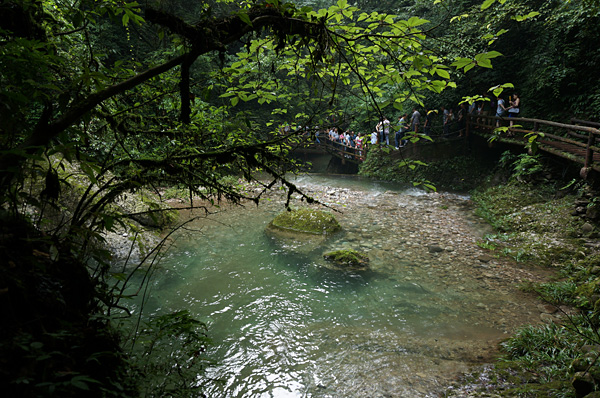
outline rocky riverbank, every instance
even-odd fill
[[[502,355],[511,360],[499,367],[495,365],[481,368],[463,381],[443,392],[444,396],[466,397],[527,395],[544,396],[550,391],[560,391],[582,397],[596,388],[595,366],[600,344],[588,322],[595,319],[599,295],[597,249],[597,236],[593,216],[595,203],[591,193],[572,193],[556,191],[553,185],[532,185],[515,181],[481,190],[476,196],[476,204],[468,197],[445,193],[416,194],[407,196],[387,191],[374,198],[366,198],[344,190],[331,190],[313,193],[320,200],[335,208],[344,208],[344,215],[339,218],[351,225],[347,240],[359,242],[359,247],[370,251],[370,255],[397,259],[397,265],[414,263],[426,268],[428,275],[441,276],[446,289],[462,293],[473,293],[478,285],[500,297],[514,293],[514,289],[533,291],[533,295],[523,299],[527,315],[521,316],[523,308],[498,301],[464,303],[485,310],[489,315],[480,325],[502,329],[509,340],[504,343]],[[374,242],[365,243],[360,234],[370,221],[369,217],[355,217],[356,209],[365,207],[374,212],[384,212],[389,222],[381,222]],[[476,358],[484,362],[499,354],[499,341],[489,340],[488,352],[482,349]],[[588,321],[581,322],[576,320],[581,311],[593,310]],[[547,355],[548,346],[554,346],[559,354]],[[412,277],[408,267],[406,280]],[[585,201],[587,212],[580,209]]]
[[[453,159],[445,163],[434,162],[411,173],[383,156],[376,156],[369,160],[361,170],[362,174],[386,180],[426,181],[444,189],[474,189],[475,212],[493,226],[493,232],[476,243],[487,250],[489,256],[510,258],[526,267],[532,264],[554,270],[555,275],[549,282],[529,284],[525,289],[539,296],[542,325],[526,327],[502,343],[503,360],[479,373],[474,374],[459,388],[446,396],[467,397],[475,396],[580,397],[594,396],[600,388],[600,340],[597,331],[600,320],[600,264],[598,184],[591,178],[583,180],[577,175],[568,176],[571,165],[552,162],[542,156],[506,151],[485,165],[473,157]],[[556,319],[556,313],[561,313],[563,318]]]

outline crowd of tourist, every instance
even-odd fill
[[[352,149],[352,152],[359,156],[362,160],[363,156],[363,152],[369,144],[367,137],[361,133],[356,133],[353,131],[339,132],[337,127],[333,127],[327,130],[328,139],[336,145],[340,146],[340,149],[345,149],[346,152],[348,149]],[[318,134],[317,137],[318,140]]]
[[[369,134],[350,130],[342,131],[336,126],[318,130],[315,135],[315,141],[321,144],[321,138],[325,138],[346,153],[354,155],[362,159],[366,150],[372,145],[393,146],[396,150],[406,146],[410,138],[415,137],[414,133],[424,134],[430,137],[443,139],[455,136],[465,136],[467,115],[494,115],[501,118],[508,114],[509,118],[519,116],[520,108],[520,98],[515,92],[506,104],[501,95],[494,99],[470,103],[461,103],[456,109],[443,107],[439,110],[426,108],[422,111],[415,107],[412,112],[399,115],[397,121],[391,122],[386,115],[375,125],[373,130]],[[514,125],[511,120],[510,125]]]
[[[320,142],[319,138],[324,136],[331,142],[345,150],[354,149],[359,150],[359,156],[362,156],[362,150],[373,145],[393,146],[397,150],[408,144],[410,136],[409,132],[419,133],[431,136],[448,137],[455,132],[462,136],[466,120],[466,113],[459,110],[458,120],[454,119],[452,109],[442,108],[443,129],[437,132],[434,126],[438,110],[425,109],[423,113],[414,107],[413,112],[401,114],[393,124],[386,116],[374,126],[373,132],[367,134],[350,130],[342,131],[336,126],[319,130],[315,139]],[[466,109],[462,105],[460,109]]]

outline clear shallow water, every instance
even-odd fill
[[[505,336],[509,316],[513,321],[529,315],[517,292],[505,289],[499,291],[461,268],[460,257],[445,265],[441,256],[434,262],[420,261],[428,255],[417,249],[405,250],[409,242],[394,239],[394,228],[407,229],[385,206],[409,206],[422,193],[400,194],[377,201],[391,189],[402,193],[401,187],[348,178],[315,177],[297,180],[300,185],[309,183],[322,188],[325,196],[336,188],[344,188],[349,196],[360,196],[361,200],[338,217],[346,232],[319,243],[276,239],[265,234],[264,228],[282,208],[278,202],[244,209],[230,209],[194,225],[195,230],[180,235],[152,284],[151,298],[146,306],[153,314],[186,309],[207,323],[214,346],[211,355],[220,363],[209,370],[208,375],[223,382],[209,385],[206,394],[211,397],[418,397],[435,396],[453,377],[487,355],[499,338]],[[369,252],[373,271],[362,273],[346,273],[328,269],[322,257],[323,252],[340,247],[359,248]],[[338,196],[331,203],[342,201]]]

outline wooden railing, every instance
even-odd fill
[[[572,124],[559,123],[540,119],[499,117],[483,115],[467,115],[466,136],[476,134],[502,142],[520,145],[526,147],[530,145],[530,140],[534,135],[538,149],[583,165],[581,172],[582,177],[586,177],[590,170],[600,171],[600,144],[600,124],[572,119]],[[360,163],[364,161],[370,144],[370,137],[364,135],[363,148],[358,148],[349,146],[330,140],[328,136],[319,135],[317,141],[311,141],[311,146],[318,146],[329,153],[342,159],[355,163]],[[497,127],[506,127],[505,131],[497,130]],[[443,140],[447,137],[435,137]]]
[[[329,137],[325,136],[326,137],[320,136],[318,137],[320,144],[315,141],[316,145],[320,146],[328,152],[342,159],[346,159],[352,162],[357,163],[362,163],[366,157],[368,145],[366,145],[367,138],[365,135],[362,148],[351,147],[344,144],[332,141]]]
[[[481,115],[469,115],[467,121],[467,135],[474,132],[491,137],[495,134],[496,139],[505,142],[521,144],[527,146],[530,137],[537,134],[538,145],[540,150],[583,164],[582,176],[586,176],[590,169],[600,171],[600,148],[596,144],[600,137],[600,131],[597,127],[584,126],[577,124],[565,124],[544,120],[525,118],[512,118]],[[509,127],[505,132],[493,132],[499,127]]]

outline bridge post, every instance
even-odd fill
[[[593,154],[592,145],[593,147],[595,141],[595,137],[593,133],[589,132],[587,145],[586,150],[586,156],[584,166],[586,168],[590,168],[593,161]]]

